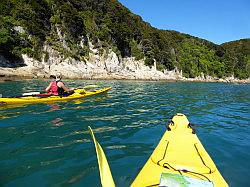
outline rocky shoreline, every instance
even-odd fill
[[[124,80],[139,81],[137,80],[144,81],[157,81],[176,82],[215,82],[230,83],[245,84],[249,84],[250,80],[248,79],[243,79],[243,80],[232,78],[223,79],[215,78],[212,77],[208,79],[204,79],[199,77],[195,78],[187,78],[183,77],[174,79],[169,78],[161,79],[155,79],[151,77],[151,78],[138,79],[129,77],[114,75],[110,75],[107,77],[99,77],[101,76],[95,77],[81,77],[83,78],[75,77],[63,77],[64,79],[75,80]],[[8,81],[27,80],[38,79],[45,80],[49,79],[49,77],[44,75],[45,76],[39,76],[31,74],[20,75],[20,74],[9,73],[9,69],[5,69],[4,72],[2,68],[0,68],[0,82],[3,81]]]
[[[73,79],[96,80],[130,80],[175,81],[211,82],[243,83],[250,83],[250,79],[240,80],[233,77],[230,77],[223,79],[216,78],[208,76],[202,76],[194,78],[186,78],[182,76],[182,72],[177,70],[167,71],[161,72],[156,69],[156,64],[150,68],[150,67],[144,65],[144,61],[142,60],[137,61],[133,58],[126,58],[120,59],[112,50],[100,55],[98,51],[93,49],[88,58],[84,62],[69,58],[64,58],[51,48],[48,47],[43,49],[49,53],[49,58],[46,60],[38,61],[28,57],[27,55],[23,55],[23,66],[19,67],[9,67],[10,62],[0,55],[0,80],[4,81],[24,79],[48,79],[50,75],[55,75],[58,71],[62,74],[64,79]]]
[[[75,80],[131,80],[152,81],[157,81],[176,82],[215,82],[232,83],[245,84],[249,84],[250,80],[248,79],[243,79],[243,80],[232,78],[220,79],[222,78],[214,78],[212,77],[208,79],[204,79],[199,77],[195,78],[187,78],[183,77],[174,79],[172,78],[159,79],[149,78],[140,79],[122,76],[117,75],[113,74],[115,75],[110,75],[107,77],[99,77],[101,76],[95,77],[80,77],[82,78],[76,77],[63,77],[64,79]],[[9,73],[9,67],[8,69],[4,69],[0,68],[0,81],[9,81],[26,80],[37,79],[46,80],[50,78],[46,75],[42,76],[38,76],[33,74],[21,74],[23,75],[13,73]]]

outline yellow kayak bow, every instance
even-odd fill
[[[172,119],[167,130],[152,154],[131,185],[133,187],[156,186],[182,186],[191,187],[195,186],[204,187],[228,187],[228,185],[222,176],[211,158],[199,140],[194,130],[191,126],[186,116],[182,114],[176,114]],[[112,180],[112,184],[114,184],[112,176],[104,153],[101,148],[100,144],[95,139],[92,131],[91,131],[94,142],[95,142],[97,155],[98,159],[100,173],[102,181]],[[107,182],[102,183],[103,187],[109,186]]]

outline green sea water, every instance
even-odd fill
[[[162,82],[128,81],[69,81],[65,83],[71,87],[77,87],[90,84],[97,84],[105,87],[109,86],[113,87],[107,94],[86,98],[79,100],[56,103],[38,104],[14,107],[0,107],[0,186],[86,186],[101,186],[97,161],[93,144],[87,126],[91,126],[94,130],[96,137],[103,147],[106,154],[117,186],[129,186],[149,157],[161,138],[166,129],[166,125],[171,117],[177,113],[184,113],[195,126],[197,134],[206,149],[229,185],[235,187],[250,186],[250,93],[250,84],[200,83]],[[24,92],[39,91],[45,88],[48,82],[37,80],[18,81],[0,82],[0,93],[4,96],[13,96]]]

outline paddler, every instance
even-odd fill
[[[66,96],[70,95],[74,93],[74,90],[72,90],[66,87],[64,83],[61,81],[62,77],[63,76],[59,73],[57,73],[54,80],[50,82],[49,86],[45,89],[47,93],[48,92],[50,94],[58,96]],[[52,77],[53,79],[53,76],[49,76]]]

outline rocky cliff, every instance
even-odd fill
[[[233,77],[229,77],[225,79],[220,79],[208,76],[203,75],[195,78],[186,78],[182,76],[182,72],[175,69],[171,71],[166,70],[163,72],[156,70],[156,62],[151,68],[145,65],[143,60],[136,60],[132,57],[128,58],[119,58],[112,50],[106,51],[100,56],[99,51],[92,48],[88,58],[83,61],[78,61],[72,58],[64,58],[56,51],[47,46],[43,49],[48,52],[49,58],[45,60],[45,56],[42,61],[38,61],[25,55],[22,55],[23,59],[23,64],[19,67],[8,67],[9,62],[2,56],[0,56],[0,79],[5,80],[20,78],[34,78],[38,79],[49,78],[50,75],[55,75],[58,71],[62,74],[64,78],[71,79],[115,79],[138,80],[165,80],[188,81],[222,82],[231,82],[250,83],[250,79],[240,80]]]
[[[65,1],[49,0],[30,1],[26,0],[1,0],[0,5],[0,77],[6,77],[15,76],[45,78],[58,71],[62,73],[65,78],[100,79],[136,79],[159,80],[164,79],[210,81],[239,81],[233,77],[240,79],[246,79],[250,77],[250,39],[246,39],[219,45],[213,43],[197,37],[171,30],[160,30],[143,21],[141,17],[134,14],[116,0],[69,0]],[[212,77],[224,78],[220,79]]]
[[[171,79],[175,80],[182,79],[182,74],[178,70],[168,71],[163,72],[156,70],[156,64],[150,68],[149,66],[144,65],[144,60],[136,60],[132,57],[128,58],[119,58],[112,50],[106,51],[100,56],[99,51],[92,48],[90,48],[91,52],[89,54],[88,58],[83,61],[79,61],[69,57],[65,59],[56,51],[47,46],[43,49],[49,54],[49,58],[45,60],[44,57],[42,61],[38,61],[32,58],[30,58],[26,55],[22,55],[24,62],[23,66],[14,68],[8,67],[9,62],[2,55],[0,58],[0,77],[8,78],[13,77],[42,78],[47,78],[51,75],[53,75],[57,72],[61,72],[64,78],[75,79],[126,79],[159,80],[167,80]]]

